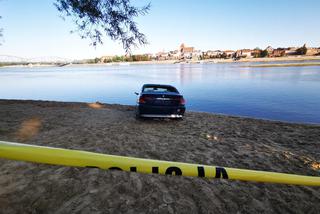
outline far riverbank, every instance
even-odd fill
[[[117,66],[140,65],[147,65],[152,64],[156,65],[167,64],[195,64],[218,63],[239,63],[262,62],[268,63],[277,62],[301,62],[300,65],[301,66],[308,63],[303,61],[311,61],[320,60],[320,56],[285,56],[287,57],[265,58],[243,58],[236,61],[232,59],[217,59],[195,60],[173,60],[151,61],[145,61],[127,62],[123,62],[101,63],[72,63],[60,65],[61,64],[52,64],[44,63],[42,64],[38,63],[32,64],[30,63],[26,65],[6,65],[0,66],[0,68],[11,67],[60,67],[64,66],[64,67],[97,66],[111,66],[115,65]]]
[[[194,60],[174,60],[152,61],[148,61],[126,62],[116,62],[108,63],[86,64],[71,64],[66,66],[94,66],[117,65],[124,66],[134,64],[132,65],[137,65],[158,64],[191,64],[212,63],[229,63],[250,62],[276,62],[287,61],[294,62],[309,61],[320,60],[320,56],[285,56],[287,57],[267,58],[243,58],[239,60],[236,61],[232,59],[216,59]]]

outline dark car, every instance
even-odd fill
[[[175,87],[169,85],[149,84],[145,84],[142,88],[139,98],[137,102],[137,110],[136,114],[137,118],[143,117],[160,118],[182,118],[184,114],[185,110],[185,101],[182,95],[178,91]],[[138,93],[135,94],[139,95]]]

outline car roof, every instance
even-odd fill
[[[170,87],[175,88],[175,87],[171,85],[159,84],[145,84],[144,83],[143,88],[148,87]]]
[[[179,92],[174,86],[162,84],[144,84],[142,88],[142,93],[152,93],[150,92],[144,92],[144,89],[147,88],[155,88],[153,87],[159,88],[163,87],[164,88],[171,88],[175,91],[173,92],[162,92],[165,93],[180,94]]]

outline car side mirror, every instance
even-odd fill
[[[139,93],[135,92],[134,93],[134,94],[139,95]]]

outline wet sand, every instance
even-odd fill
[[[134,116],[134,107],[119,105],[33,101],[0,100],[0,140],[47,146],[75,149],[110,154],[165,160],[280,172],[320,176],[320,126],[287,123],[204,113],[187,112],[183,121],[161,120],[136,120]],[[320,213],[320,187],[312,187],[223,180],[140,174],[131,172],[107,171],[95,169],[64,167],[13,161],[0,159],[0,213]]]

